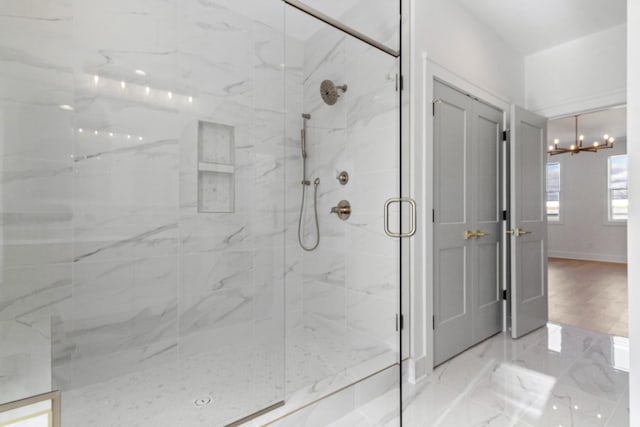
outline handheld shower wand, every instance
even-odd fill
[[[307,155],[306,148],[306,121],[310,119],[312,115],[303,113],[302,115],[303,121],[303,127],[301,130],[301,143],[302,159],[306,159]],[[307,175],[303,173],[303,180],[306,176]]]
[[[311,185],[311,181],[307,179],[306,162],[307,157],[306,144],[306,124],[308,119],[309,121],[312,115],[303,113],[302,116],[303,122],[303,126],[301,130],[301,145],[302,167],[302,190],[301,201],[298,225],[298,241],[302,249],[306,251],[314,251],[318,246],[320,241],[318,215],[317,210],[317,192],[320,181],[320,178],[315,178],[313,182],[314,186],[314,216],[316,235],[315,244],[311,246],[305,246],[303,240],[302,225],[306,194],[306,188]]]

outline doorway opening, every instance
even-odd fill
[[[589,147],[606,135],[614,140],[613,148],[591,153],[548,155],[546,166],[546,204],[548,231],[549,320],[613,336],[628,337],[627,266],[626,262],[628,198],[627,189],[626,107],[622,105],[586,113],[580,113],[548,121],[548,139],[550,147],[557,141],[566,146],[582,139]]]

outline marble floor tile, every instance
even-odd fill
[[[463,397],[458,399],[448,408],[433,420],[426,421],[418,425],[421,427],[448,427],[452,426],[461,427],[478,427],[482,426],[491,427],[498,427],[528,426],[528,424],[521,422],[494,408],[476,403],[468,398]]]
[[[561,378],[561,380],[594,396],[616,402],[620,400],[628,384],[628,373],[615,369],[607,364],[590,357],[583,357],[575,362]]]
[[[585,427],[596,426],[629,427],[628,362],[628,339],[585,330],[571,326],[550,323],[544,328],[515,341],[506,334],[499,334],[457,356],[434,370],[432,374],[418,384],[412,385],[405,382],[403,386],[404,424],[411,427],[434,426],[453,427],[476,426],[520,426],[541,427],[560,426]]]
[[[539,426],[557,426],[576,427],[605,426],[608,419],[612,415],[616,405],[609,401],[597,398],[589,394],[558,381],[541,410],[522,419],[532,425]]]

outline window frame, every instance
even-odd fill
[[[626,152],[621,154],[614,154],[607,156],[606,177],[606,190],[605,194],[606,202],[606,211],[605,213],[606,223],[610,225],[626,225],[628,220],[628,205],[627,208],[627,217],[620,219],[614,219],[612,216],[612,191],[622,189],[627,191],[627,204],[628,202],[628,156]],[[623,157],[627,158],[627,179],[625,183],[625,187],[620,189],[615,189],[611,188],[611,163],[613,158],[617,158],[619,157]]]
[[[545,165],[545,214],[546,220],[548,224],[562,224],[562,196],[561,198],[562,190],[562,177],[563,169],[561,161],[555,161],[551,162],[547,161]],[[548,192],[548,176],[549,172],[548,170],[550,165],[557,165],[558,169],[558,177],[559,183],[557,192]],[[557,216],[550,216],[547,206],[548,193],[558,193],[558,212]]]

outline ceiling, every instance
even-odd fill
[[[523,54],[528,55],[581,37],[626,23],[627,0],[467,0],[457,0],[460,4],[479,20],[491,28],[504,40]]]
[[[605,134],[612,136],[619,141],[626,141],[626,106],[617,108],[584,114],[578,117],[578,135],[582,134],[586,137],[584,144],[590,145],[596,140],[602,141]],[[548,140],[550,143],[556,138],[560,140],[560,146],[565,148],[574,143],[576,138],[575,129],[575,117],[568,117],[565,118],[548,121]]]

